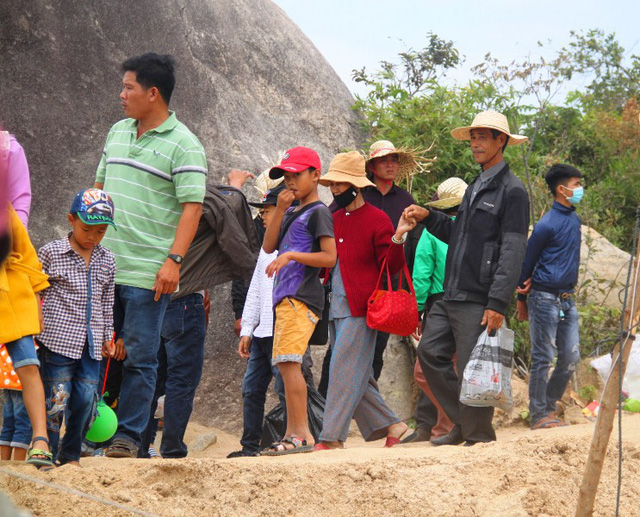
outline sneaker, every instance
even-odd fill
[[[242,450],[238,450],[240,451],[235,451],[226,456],[229,458],[250,457],[255,457],[260,456],[260,452],[254,452],[254,453]]]
[[[115,458],[138,458],[138,447],[134,443],[124,439],[120,438],[116,438],[108,448],[106,449],[105,454],[106,457]]]

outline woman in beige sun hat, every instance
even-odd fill
[[[334,230],[338,259],[331,273],[331,303],[329,309],[331,356],[328,387],[322,431],[314,450],[323,450],[343,447],[348,435],[351,419],[355,419],[365,441],[387,438],[386,446],[396,445],[409,428],[400,420],[382,399],[373,376],[372,366],[377,332],[366,325],[367,302],[376,287],[380,269],[385,258],[393,275],[404,266],[404,241],[407,232],[415,226],[400,218],[395,231],[387,215],[364,200],[360,189],[373,185],[366,177],[364,157],[356,151],[335,155],[326,174],[320,178],[320,183],[330,188],[338,208],[333,212]]]

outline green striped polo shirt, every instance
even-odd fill
[[[116,260],[116,283],[148,289],[153,287],[156,274],[164,262],[173,243],[183,203],[195,202],[202,203],[205,195],[207,168],[205,152],[196,136],[170,112],[169,118],[161,125],[144,133],[141,137],[137,139],[137,120],[129,118],[116,123],[110,130],[96,174],[96,182],[105,184],[103,189],[111,195],[115,205],[115,220],[117,231],[110,226],[102,243],[114,253]]]

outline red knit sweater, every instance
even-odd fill
[[[354,211],[348,212],[343,208],[333,214],[334,230],[341,275],[352,315],[356,317],[366,317],[367,301],[375,289],[383,259],[387,257],[391,274],[397,273],[405,263],[404,246],[392,243],[391,238],[395,233],[390,219],[385,213],[366,202],[362,207]]]

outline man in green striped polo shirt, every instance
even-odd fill
[[[137,450],[147,424],[156,381],[157,358],[163,317],[171,296],[178,287],[180,266],[195,234],[200,218],[205,191],[207,168],[205,151],[197,138],[168,108],[175,82],[173,57],[149,53],[126,60],[123,64],[123,88],[120,99],[127,118],[115,124],[110,130],[96,174],[96,186],[109,193],[118,209],[118,230],[108,232],[102,243],[116,256],[116,298],[114,310],[117,337],[123,337],[127,353],[123,366],[123,377],[118,411],[119,427],[106,455],[112,457],[137,457]]]

